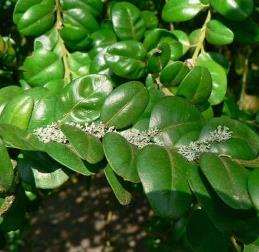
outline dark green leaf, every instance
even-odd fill
[[[252,14],[254,6],[253,0],[211,0],[210,3],[215,10],[228,19],[235,21],[242,21],[246,19]]]
[[[229,156],[236,159],[249,160],[255,159],[257,154],[256,152],[249,144],[246,140],[238,138],[232,138],[234,139],[230,139],[227,141],[219,143],[217,142],[213,143],[211,147],[211,151],[220,155],[224,155]]]
[[[8,191],[11,187],[13,182],[14,175],[13,168],[9,155],[4,143],[0,137],[0,140],[0,181],[0,193]]]
[[[69,142],[82,159],[86,160],[87,162],[91,164],[95,164],[99,162],[104,158],[104,154],[101,142],[100,141],[97,137],[91,135],[86,133],[77,127],[66,124],[61,126],[61,129],[69,141]]]
[[[160,73],[160,80],[163,85],[168,86],[178,86],[180,83],[182,81],[189,71],[188,67],[183,62],[177,61],[167,65]]]
[[[0,124],[0,135],[3,139],[7,146],[10,147],[25,150],[42,150],[44,149],[44,145],[38,140],[36,136],[21,129],[11,125],[5,124]]]
[[[150,51],[148,54],[147,70],[151,73],[155,73],[160,72],[163,68],[168,62],[170,58],[170,48],[168,44],[166,43],[161,42],[158,46],[158,47]]]
[[[231,137],[231,141],[227,141],[222,145],[226,148],[230,149],[233,139],[237,139],[241,140],[240,143],[244,142],[243,141],[247,143],[238,147],[239,150],[247,154],[247,150],[252,149],[253,153],[258,153],[259,147],[259,139],[258,135],[254,132],[247,126],[238,121],[229,118],[224,116],[221,117],[212,119],[204,126],[201,132],[200,139],[203,139],[209,136],[210,132],[214,131],[219,125],[228,127],[231,132],[232,132]],[[231,153],[235,153],[237,151],[235,150],[231,151]],[[230,144],[230,147],[227,147],[228,143]],[[249,147],[246,147],[248,143]],[[243,153],[240,154],[243,155]]]
[[[102,108],[101,115],[101,120],[109,126],[114,126],[119,129],[125,128],[135,123],[138,118],[144,111],[147,105],[149,100],[149,96],[147,91],[143,84],[139,82],[135,81],[131,81],[123,84],[115,89],[108,97],[105,102]]]
[[[130,202],[132,197],[130,193],[124,188],[122,184],[116,176],[115,174],[109,165],[108,164],[104,170],[104,171],[106,178],[112,189],[116,197],[120,203],[120,204],[124,205],[128,205]]]
[[[192,214],[187,225],[187,238],[191,246],[195,252],[209,252],[207,251],[214,252],[229,252],[230,248],[228,238],[227,236],[217,230],[203,210],[197,209]]]
[[[54,142],[50,142],[50,143],[45,144],[46,151],[48,155],[61,164],[74,171],[83,175],[84,175],[88,176],[93,174],[84,164],[82,160],[78,157],[76,153],[74,152],[67,146],[66,145]]]
[[[117,175],[121,176],[125,180],[135,183],[139,182],[139,179],[136,167],[136,159],[138,152],[137,147],[127,142],[127,140],[122,136],[118,134],[114,133],[107,133],[103,139],[103,146],[106,157],[110,166]]]
[[[248,178],[248,188],[251,199],[256,209],[259,211],[259,169],[255,168],[250,174]]]
[[[206,177],[213,188],[224,202],[230,206],[235,209],[251,209],[252,205],[247,189],[247,183],[248,179],[247,172],[244,167],[241,166],[227,158],[218,157],[214,154],[210,153],[206,153],[201,156],[200,164],[202,171]]]
[[[114,73],[119,76],[129,79],[138,79],[144,75],[145,71],[145,64],[146,52],[141,43],[136,41],[132,41],[128,41],[118,42],[108,47],[105,55],[105,59],[107,64]]]
[[[191,201],[191,196],[186,177],[187,169],[191,168],[189,163],[179,154],[171,150],[153,145],[149,145],[142,150],[138,156],[137,161],[137,167],[139,176],[144,188],[144,190],[153,209],[162,217],[173,218],[177,219],[185,214],[189,209]]]
[[[223,67],[221,66],[212,59],[209,54],[200,54],[199,59],[198,57],[197,65],[205,67],[208,69],[211,75],[212,79],[212,90],[211,94],[209,98],[209,101],[211,105],[215,105],[221,103],[223,100],[225,96],[227,88],[227,78],[226,73]]]
[[[177,90],[176,95],[182,96],[186,98],[190,101],[195,104],[201,104],[207,101],[211,93],[212,87],[212,79],[209,71],[204,67],[196,66],[187,74],[180,84]]]
[[[201,172],[198,166],[189,170],[188,179],[190,187],[192,191],[195,195],[199,203],[205,211],[208,216],[213,224],[221,231],[225,233],[231,233],[233,229],[233,223],[235,223],[237,219],[236,218],[235,210],[227,206],[218,196],[212,188],[204,176]]]
[[[150,123],[150,128],[158,128],[161,133],[155,138],[160,141],[166,145],[171,146],[181,144],[188,143],[193,140],[197,139],[198,136],[203,123],[203,119],[201,114],[196,107],[183,98],[177,97],[165,97],[160,100],[155,106],[151,114]]]

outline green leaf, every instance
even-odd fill
[[[205,103],[208,99],[211,93],[212,87],[212,79],[209,71],[204,67],[196,66],[187,74],[180,84],[177,90],[176,95],[182,96],[186,98],[190,101],[195,104],[200,104]]]
[[[0,229],[5,232],[7,232],[14,231],[19,229],[24,228],[26,221],[25,216],[26,210],[26,206],[27,200],[26,202],[26,197],[23,190],[20,188],[18,188],[15,196],[11,195],[6,197],[5,199],[8,209],[8,211],[4,214],[3,219],[3,220],[0,225]]]
[[[59,163],[74,171],[83,175],[84,175],[88,176],[93,174],[84,164],[82,160],[78,157],[76,153],[72,151],[69,147],[63,144],[58,143],[54,142],[50,142],[50,143],[45,144],[45,146],[47,154]]]
[[[91,0],[85,1],[81,0],[75,1],[77,0],[62,0],[62,6],[63,10],[67,10],[75,8],[76,9],[80,9],[84,11],[85,13],[89,13],[95,17],[99,16],[102,12],[103,8],[103,4],[102,0]],[[83,12],[78,12],[81,13]]]
[[[139,179],[136,167],[136,159],[138,152],[137,147],[127,142],[127,140],[122,136],[116,133],[107,133],[103,139],[103,146],[106,158],[110,166],[114,172],[120,176],[125,180],[135,183],[139,182]]]
[[[148,30],[149,29],[154,29],[158,27],[159,22],[157,17],[154,12],[146,10],[145,10],[141,12],[141,15],[144,21],[146,29]]]
[[[4,143],[0,137],[0,165],[1,163],[0,170],[0,193],[8,191],[11,187],[13,182],[14,176],[13,167],[7,150]]]
[[[163,29],[157,28],[159,29],[154,29],[148,32],[147,33],[144,40],[143,45],[146,50],[149,51],[153,49],[158,47],[160,43],[166,43],[170,46],[171,56],[170,58],[173,60],[176,60],[183,56],[188,50],[190,45],[189,46],[189,41],[188,36],[184,32],[180,30],[170,31]]]
[[[116,35],[112,29],[105,28],[101,28],[95,32],[91,34],[92,43],[92,47],[93,47],[89,53],[90,57],[93,58],[100,52],[110,45],[111,45],[117,42],[117,38]]]
[[[22,93],[22,89],[20,87],[11,85],[0,89],[0,116],[1,114],[1,113],[10,100],[19,95]]]
[[[138,117],[143,113],[147,105],[149,100],[149,96],[147,91],[143,84],[140,82],[135,81],[131,81],[123,84],[118,87],[109,95],[104,104],[102,108],[101,115],[101,121],[102,121],[109,126],[113,126],[118,129],[120,129],[128,127],[137,121]]]
[[[254,169],[250,174],[248,178],[248,190],[252,201],[256,209],[259,211],[259,169]]]
[[[11,124],[22,129],[27,129],[31,131],[39,127],[45,126],[54,121],[55,121],[56,111],[55,109],[56,105],[56,96],[48,90],[39,86],[34,88],[25,90],[23,94],[19,95],[11,100],[6,106],[2,112],[0,119],[1,123]]]
[[[23,150],[44,150],[44,145],[38,140],[36,136],[12,125],[4,124],[0,124],[0,135],[8,147],[15,148]]]
[[[204,176],[201,172],[198,166],[189,170],[188,177],[188,181],[191,189],[198,201],[201,206],[205,211],[208,216],[213,224],[221,231],[225,233],[231,233],[233,229],[233,224],[236,220],[235,210],[227,206],[218,196],[212,188]]]
[[[89,122],[93,121],[99,118],[102,105],[103,105],[105,98],[109,95],[112,90],[112,83],[110,79],[104,75],[92,74],[75,80],[70,84],[62,91],[60,99],[59,98],[57,109],[58,117],[65,122],[78,122],[82,123]]]
[[[217,251],[225,252],[229,252],[230,248],[228,238],[226,235],[217,230],[206,214],[203,210],[197,209],[192,214],[189,219],[187,226],[187,238],[191,246],[195,252],[219,252]]]
[[[54,11],[55,7],[55,0],[18,0],[14,9],[13,18],[14,22],[17,26],[19,31],[24,35],[29,36],[38,36],[42,34],[48,30],[54,25],[55,19]]]
[[[34,39],[34,50],[41,50],[52,51],[59,55],[63,52],[60,51],[62,50],[60,44],[60,36],[58,31],[54,26],[54,28],[48,31],[42,35]]]
[[[89,74],[90,70],[91,59],[87,53],[77,52],[73,52],[75,53],[69,54],[68,61],[68,65],[72,75],[72,79],[76,79],[77,78],[82,77]]]
[[[228,117],[223,116],[218,118],[214,118],[207,123],[203,128],[201,132],[200,139],[203,139],[209,136],[210,132],[214,131],[219,125],[228,127],[231,132],[231,141],[227,141],[221,144],[226,147],[225,148],[231,149],[231,147],[233,139],[238,139],[240,144],[242,144],[242,142],[246,142],[247,144],[243,144],[237,148],[241,151],[240,157],[243,155],[247,155],[247,150],[252,150],[252,155],[254,153],[258,153],[259,149],[259,138],[257,134],[247,126],[236,120],[231,119]],[[234,153],[237,151],[232,149],[230,153]],[[229,142],[230,147],[227,147],[227,146]],[[249,147],[247,147],[248,143]]]
[[[105,54],[105,58],[106,62],[109,67],[116,75],[129,79],[138,79],[144,75],[145,71],[145,66],[146,52],[141,43],[133,40],[118,42],[108,47]]]
[[[258,252],[259,250],[259,237],[256,241],[251,244],[247,245],[244,246],[244,251],[242,252]]]
[[[173,218],[177,219],[184,215],[189,209],[191,201],[191,196],[186,177],[186,172],[190,165],[180,154],[168,149],[153,145],[149,145],[142,149],[137,159],[137,165],[138,173],[148,199],[152,207],[159,216],[167,218]]]
[[[99,162],[104,158],[104,154],[101,142],[100,141],[97,137],[91,135],[74,126],[71,126],[67,124],[61,126],[61,129],[69,141],[69,142],[82,159],[86,160],[87,162],[91,164],[95,164]]]
[[[162,12],[162,19],[167,22],[178,22],[187,21],[195,17],[205,6],[198,0],[169,0],[164,6]]]
[[[87,2],[83,1],[63,0],[61,3],[63,18],[63,27],[60,33],[68,48],[75,50],[84,50],[90,47],[91,41],[90,34],[96,31],[99,27],[96,17],[101,13],[102,9],[102,2],[98,0],[99,1],[91,1]]]
[[[200,164],[202,171],[206,177],[213,188],[224,202],[234,209],[251,209],[252,205],[247,189],[247,172],[245,168],[231,160],[226,158],[218,157],[214,154],[210,153],[204,153],[201,157]]]
[[[25,91],[25,94],[29,95],[33,100],[34,101],[33,106],[33,108],[29,122],[28,129],[30,131],[32,131],[37,128],[46,126],[47,125],[55,121],[56,117],[56,106],[57,98],[55,95],[45,88],[37,87],[33,88]]]
[[[181,144],[186,144],[193,140],[197,139],[203,123],[203,118],[201,114],[194,105],[190,103],[185,99],[178,97],[164,97],[155,105],[151,114],[150,123],[150,128],[159,128],[160,134],[154,138],[159,141],[166,145],[171,146]]]
[[[215,10],[228,19],[235,21],[242,21],[246,19],[252,14],[254,6],[254,1],[252,0],[211,0],[210,3]]]
[[[0,123],[9,124],[18,127],[22,129],[27,129],[29,124],[33,109],[34,103],[34,101],[29,95],[25,94],[21,94],[11,100],[5,107],[1,114],[0,119]]]
[[[180,57],[186,53],[189,49],[190,47],[190,43],[188,35],[182,30],[174,30],[170,32],[176,37],[178,41],[181,45],[181,56],[178,57]]]
[[[226,73],[223,67],[221,66],[212,59],[209,54],[205,53],[204,54],[200,54],[197,61],[197,65],[200,66],[206,67],[209,71],[211,75],[212,79],[212,90],[211,94],[209,98],[209,101],[211,105],[216,105],[222,102],[225,96],[227,88],[227,78]]]
[[[93,74],[105,74],[109,73],[109,67],[105,59],[106,48],[96,55],[93,59],[91,63],[90,69],[90,73]]]
[[[146,87],[149,94],[149,101],[147,106],[144,112],[140,118],[138,119],[144,119],[144,122],[145,128],[142,128],[142,127],[138,130],[148,130],[149,126],[149,119],[154,106],[163,96],[164,98],[164,94],[157,86],[157,84],[151,74],[149,74],[146,79],[145,84]],[[137,125],[134,125],[134,129],[135,127]],[[142,124],[141,122],[140,124]]]
[[[227,27],[224,24],[217,20],[210,20],[207,25],[206,30],[206,40],[210,43],[214,45],[224,45],[229,44],[233,42],[234,36],[233,32]]]
[[[168,44],[166,43],[161,42],[158,46],[158,47],[152,50],[148,53],[148,56],[147,69],[149,73],[156,73],[160,72],[163,68],[168,62],[170,58],[170,48]]]
[[[128,205],[130,202],[132,198],[132,195],[124,188],[122,184],[119,180],[116,175],[113,171],[109,165],[108,164],[104,170],[104,171],[106,178],[112,189],[116,197],[120,203],[120,204],[124,205]]]
[[[24,63],[22,68],[24,72],[24,79],[32,86],[42,86],[48,82],[52,80],[58,79],[62,79],[64,75],[64,67],[61,58],[53,52],[44,49],[42,50],[38,50],[33,52],[32,56],[27,57]]]
[[[236,159],[249,160],[255,159],[257,155],[256,151],[252,148],[246,140],[238,138],[234,138],[220,143],[216,142],[212,144],[211,148],[211,152],[216,153],[220,155],[224,155],[229,156]]]
[[[182,81],[189,71],[189,68],[184,63],[180,61],[176,61],[167,65],[160,73],[160,82],[165,86],[178,86],[180,83]]]
[[[139,41],[143,38],[145,31],[145,24],[140,11],[137,7],[130,3],[126,2],[118,2],[120,3],[115,3],[112,7],[111,20],[112,18],[113,27],[116,34],[119,38],[121,40],[135,40]]]
[[[19,175],[23,182],[27,183],[33,187],[44,189],[54,189],[60,186],[66,182],[69,178],[68,173],[64,167],[58,163],[51,159],[45,154],[41,152],[25,152],[22,157],[18,157],[17,168]]]

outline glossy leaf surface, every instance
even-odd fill
[[[85,160],[91,164],[94,164],[100,162],[104,157],[104,155],[102,145],[100,141],[97,137],[91,135],[84,132],[80,129],[74,126],[73,126],[66,124],[61,126],[61,129],[64,134],[67,138],[69,142],[73,147],[80,157]]]
[[[175,152],[168,149],[157,146],[151,145],[144,148],[138,156],[137,165],[138,173],[145,192],[151,205],[158,215],[162,217],[173,218],[177,219],[183,215],[189,209],[189,205],[191,201],[191,196],[186,177],[186,171],[189,167],[188,162],[180,155]]]
[[[119,76],[128,79],[138,79],[144,75],[145,71],[145,66],[146,52],[141,43],[140,42],[128,40],[126,41],[118,42],[107,48],[107,50],[104,56],[107,64],[114,73]]]
[[[123,137],[118,134],[114,133],[107,133],[103,139],[103,146],[106,158],[110,166],[117,175],[121,176],[125,180],[136,183],[139,182],[139,179],[136,167],[136,160],[138,152],[137,147],[127,142],[127,140]]]
[[[140,11],[137,7],[130,3],[126,2],[120,2],[115,4],[114,4],[112,8],[112,17],[111,15],[114,30],[116,34],[120,39],[121,40],[137,40],[137,41],[141,40],[144,35],[145,31],[145,24]]]
[[[62,91],[60,99],[58,102],[58,114],[60,119],[61,117],[63,121],[71,122],[90,122],[95,120],[99,118],[102,105],[103,105],[105,98],[109,95],[112,90],[112,83],[110,79],[104,75],[89,75],[84,77],[76,79]]]
[[[235,209],[251,209],[252,205],[247,189],[248,176],[247,172],[245,168],[230,160],[230,159],[218,157],[214,154],[206,153],[201,156],[200,164],[202,171],[210,183],[213,188],[221,198],[224,202]]]
[[[48,155],[61,164],[74,171],[80,174],[88,176],[92,174],[93,174],[84,164],[82,160],[77,156],[75,152],[74,152],[67,146],[66,145],[54,142],[50,142],[45,145],[46,147],[46,151]]]
[[[160,141],[166,145],[171,146],[188,142],[196,139],[199,132],[201,128],[203,119],[201,113],[190,103],[186,100],[182,98],[178,97],[166,97],[162,99],[155,105],[151,114],[150,123],[150,128],[157,128],[160,130],[160,134],[155,138]]]
[[[123,84],[115,89],[108,97],[105,102],[102,108],[101,115],[101,120],[109,126],[114,126],[118,129],[126,128],[136,122],[138,118],[144,111],[147,105],[149,100],[149,96],[147,91],[143,84],[139,82],[134,81],[128,82]]]
[[[165,5],[162,12],[162,17],[164,21],[169,22],[180,22],[189,20],[196,16],[204,7],[204,5],[198,0],[169,0]]]
[[[234,36],[233,32],[227,27],[219,21],[217,20],[212,20],[208,22],[206,30],[206,40],[210,43],[214,45],[224,45],[229,44],[233,42]]]

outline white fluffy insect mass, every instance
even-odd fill
[[[115,132],[119,134],[125,138],[128,142],[136,146],[141,149],[148,145],[152,144],[163,145],[163,143],[155,141],[155,137],[159,135],[160,133],[159,129],[155,128],[151,128],[144,131],[140,131],[134,128],[119,132],[113,127],[107,127],[104,123],[100,122],[94,122],[90,123],[80,124],[73,123],[69,124],[76,127],[87,133],[92,135],[100,139],[103,138],[106,133],[111,132]],[[190,144],[186,145],[182,145],[177,147],[177,151],[182,155],[189,161],[194,161],[198,160],[201,154],[205,152],[212,152],[211,147],[213,142],[223,142],[228,140],[231,138],[232,134],[228,127],[219,125],[216,129],[212,131],[206,136],[199,140],[190,142]],[[68,143],[68,140],[61,130],[59,126],[58,122],[49,124],[45,127],[42,127],[35,130],[34,133],[39,139],[42,143],[47,143],[52,141],[65,144]]]

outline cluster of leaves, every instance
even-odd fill
[[[259,142],[254,115],[241,112],[231,98],[236,89],[228,89],[228,72],[232,77],[237,71],[242,76],[241,104],[244,100],[247,83],[259,76],[256,58],[249,62],[251,53],[246,54],[244,64],[240,58],[249,49],[259,50],[256,45],[259,41],[259,28],[253,16],[258,15],[259,2],[251,0],[211,0],[125,1],[77,0],[18,0],[13,13],[13,20],[22,36],[34,37],[33,52],[26,58],[20,67],[19,85],[8,85],[0,90],[0,200],[1,232],[20,229],[24,222],[27,201],[36,197],[40,189],[53,189],[63,185],[73,173],[90,176],[103,171],[120,204],[129,204],[132,197],[131,190],[134,184],[141,185],[152,207],[158,216],[172,220],[171,231],[174,235],[174,243],[185,241],[193,251],[201,252],[258,251],[259,221],[259,168],[258,160]],[[143,131],[154,127],[160,131],[156,138],[160,145],[151,144],[141,149],[130,143],[120,134],[110,132],[100,139],[71,125],[90,122],[101,123],[122,132],[132,129]],[[199,160],[189,161],[176,151],[179,146],[187,145],[194,141],[206,139],[219,125],[227,127],[232,133],[230,140],[212,143],[212,152],[203,153]],[[69,143],[51,142],[44,144],[33,134],[36,129],[46,126],[56,121]],[[8,58],[15,53],[10,39],[0,39],[0,56]],[[236,51],[236,45],[243,48],[234,60],[229,43]],[[253,75],[249,74],[253,64]],[[234,71],[231,63],[235,63]]]

